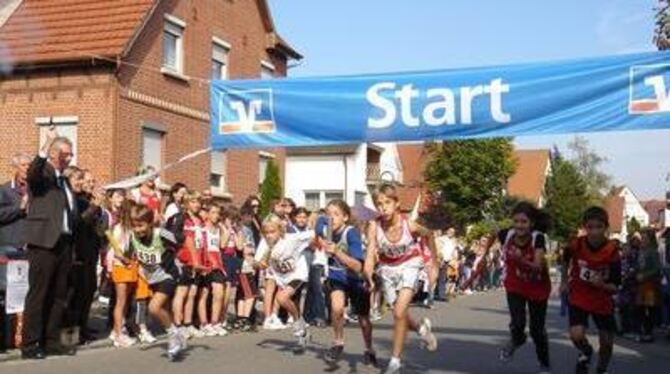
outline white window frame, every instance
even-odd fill
[[[229,53],[230,55],[231,45],[225,41],[215,36],[212,39],[212,64],[215,62],[222,64],[221,71],[219,71],[219,80],[224,80],[228,79]],[[223,57],[217,56],[217,49],[223,50]]]
[[[261,79],[274,79],[275,77],[276,72],[276,68],[274,64],[265,60],[261,60]],[[268,75],[269,72],[269,77]]]
[[[142,163],[142,167],[150,166],[156,168],[154,169],[159,170],[162,168],[164,161],[164,147],[166,132],[162,131],[158,129],[153,126],[142,126],[142,145],[141,149]],[[146,156],[146,142],[145,140],[148,133],[159,135],[160,141],[158,153],[159,153],[158,157],[160,161],[156,164],[155,162],[149,163]]]
[[[184,72],[184,32],[186,27],[186,23],[178,18],[168,14],[164,14],[164,24],[162,36],[163,40],[162,48],[164,48],[165,33],[168,33],[176,37],[175,54],[175,60],[176,66],[167,65],[164,59],[165,55],[165,49],[163,52],[161,64],[162,64],[161,71],[165,74],[172,75],[183,76]]]
[[[318,209],[325,208],[329,201],[326,197],[327,194],[339,194],[341,199],[345,199],[346,197],[343,190],[303,190],[303,197],[306,205],[307,199],[307,194],[319,194],[319,204]]]
[[[219,193],[223,193],[227,192],[227,181],[226,177],[227,171],[227,155],[225,151],[212,151],[211,156],[210,181],[210,187],[212,190],[212,192]],[[215,168],[215,159],[217,152],[221,158],[221,164],[222,164],[220,168]],[[217,175],[219,179],[219,186],[217,187],[211,184],[211,180],[214,175]]]
[[[39,131],[40,141],[39,139],[40,149],[46,140],[46,136],[50,126],[53,124],[60,136],[63,136],[69,139],[72,143],[72,150],[73,156],[70,165],[77,165],[78,152],[77,139],[78,135],[79,117],[77,116],[71,115],[69,116],[37,117],[35,120],[35,124],[39,127]]]

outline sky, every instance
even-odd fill
[[[507,64],[641,52],[655,50],[652,43],[655,0],[562,0],[558,1],[516,0],[497,1],[493,0],[337,0],[270,0],[275,25],[282,36],[305,56],[304,61],[290,69],[289,76],[296,77],[424,70]],[[644,132],[606,133],[584,135],[596,152],[608,159],[603,170],[612,176],[614,184],[627,184],[640,199],[663,198],[670,185],[665,179],[670,171],[670,130]],[[516,138],[515,142],[520,149],[549,148],[555,144],[569,157],[566,145],[575,135]]]

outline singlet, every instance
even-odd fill
[[[402,222],[403,229],[400,240],[394,243],[388,239],[379,220],[377,227],[377,241],[379,262],[384,265],[399,265],[422,255],[422,249],[420,244],[413,237],[407,220],[403,217]]]
[[[590,280],[594,277],[600,277],[604,283],[612,283],[617,276],[611,273],[612,265],[620,260],[617,244],[613,241],[608,241],[599,249],[595,251],[590,249],[586,236],[573,240],[568,248],[570,257],[569,274],[569,302],[583,310],[598,314],[613,314],[614,305],[611,293],[592,285]]]
[[[184,222],[184,237],[193,239],[194,246],[196,254],[201,259],[205,247],[206,237],[204,227],[200,221],[195,221],[189,216],[187,216]],[[179,250],[178,257],[179,261],[188,266],[193,266],[195,260],[192,256],[191,252],[185,245]]]
[[[218,270],[223,270],[223,264],[221,256],[221,250],[220,246],[221,238],[221,229],[218,227],[213,227],[211,228],[205,228],[206,245],[204,258],[204,262],[207,267]]]
[[[236,256],[238,251],[237,250],[237,234],[234,229],[230,228],[228,228],[229,233],[228,240],[223,249],[223,254],[226,256]]]
[[[161,229],[154,229],[151,242],[149,245],[145,245],[135,237],[135,235],[131,233],[130,241],[135,252],[136,257],[141,265],[146,268],[155,268],[161,265],[165,251],[165,250],[160,233]]]
[[[514,229],[510,229],[506,233],[503,243],[502,255],[504,259],[504,263],[503,284],[508,292],[516,293],[534,301],[543,301],[548,299],[551,292],[551,283],[547,266],[540,269],[533,268],[519,262],[511,255],[513,248],[515,233]],[[525,260],[532,262],[535,261],[536,252],[536,245],[540,237],[544,238],[542,233],[536,231],[532,233],[532,238],[524,248],[519,248]]]

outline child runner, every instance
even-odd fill
[[[308,266],[304,252],[314,237],[314,231],[309,231],[292,234],[285,234],[285,225],[274,217],[263,224],[263,233],[266,245],[259,248],[259,253],[264,262],[260,266],[271,268],[278,290],[276,298],[281,307],[285,308],[288,313],[295,321],[293,325],[294,335],[299,341],[295,351],[297,353],[303,352],[308,338],[308,332],[306,324],[300,315],[299,311],[292,298],[298,288],[308,280]]]
[[[582,223],[586,231],[586,236],[575,239],[569,245],[565,253],[561,289],[568,289],[569,306],[570,336],[574,345],[579,351],[576,367],[576,373],[589,373],[589,367],[594,350],[585,335],[590,315],[598,329],[600,343],[597,373],[606,373],[611,359],[616,325],[614,314],[613,295],[616,293],[621,280],[621,263],[617,241],[608,240],[606,235],[609,225],[607,212],[599,207],[591,207],[584,212]]]
[[[184,221],[184,243],[177,255],[178,263],[181,268],[180,276],[173,303],[173,308],[175,312],[175,323],[182,329],[184,334],[187,338],[194,337],[201,337],[205,335],[192,325],[195,301],[198,291],[197,277],[198,273],[202,268],[201,264],[202,254],[205,243],[204,227],[199,217],[201,205],[199,199],[199,194],[196,192],[189,192],[184,198],[186,214]]]
[[[350,207],[342,200],[332,200],[327,206],[328,220],[320,219],[321,225],[317,225],[317,232],[323,232],[322,226],[325,221],[331,223],[332,238],[319,239],[320,246],[324,248],[329,257],[328,261],[329,271],[326,286],[330,296],[331,319],[334,335],[333,345],[326,354],[326,360],[331,363],[335,363],[340,359],[344,349],[344,339],[345,309],[347,300],[353,314],[357,315],[365,346],[364,361],[366,365],[377,366],[376,354],[372,346],[372,325],[370,321],[370,293],[366,290],[364,281],[361,275],[365,258],[360,232],[353,226]]]
[[[225,271],[221,254],[221,228],[220,221],[221,209],[219,205],[212,204],[209,208],[205,226],[206,246],[203,262],[207,270],[204,279],[205,283],[200,293],[198,308],[199,317],[202,330],[206,336],[226,336],[228,333],[221,323],[221,314],[223,306],[224,296]],[[208,316],[207,307],[210,294],[210,288],[212,297],[211,304],[211,312],[208,324]]]
[[[248,206],[242,208],[240,213],[242,226],[241,224],[240,234],[244,241],[243,258],[244,258],[241,269],[237,291],[237,319],[235,327],[241,331],[254,331],[255,327],[255,323],[251,319],[251,315],[254,305],[255,299],[257,295],[256,274],[254,267],[255,262],[254,259],[256,245],[252,226],[254,217],[254,211]]]
[[[540,364],[540,372],[550,372],[550,366],[548,338],[545,326],[548,299],[551,292],[551,284],[547,262],[545,257],[546,247],[544,234],[539,230],[544,230],[544,217],[531,203],[521,202],[512,211],[513,228],[498,232],[498,239],[502,246],[502,254],[504,261],[504,284],[510,316],[510,330],[511,340],[500,350],[500,361],[509,362],[518,348],[524,344],[527,338],[525,330],[528,316],[530,321],[529,326],[530,333],[535,345],[537,358]]]
[[[132,228],[132,232],[130,236],[130,252],[136,254],[139,265],[139,275],[146,280],[153,294],[149,303],[149,313],[160,322],[163,328],[167,330],[169,338],[167,354],[170,359],[175,359],[186,347],[186,340],[174,323],[171,314],[163,307],[168,303],[175,290],[176,284],[174,277],[177,271],[174,261],[175,244],[173,235],[166,231],[154,227],[155,218],[153,210],[145,206],[136,205],[131,208],[130,217]]]
[[[392,356],[385,373],[389,374],[400,372],[401,366],[401,357],[408,330],[417,332],[428,350],[434,352],[437,348],[437,341],[431,330],[431,321],[425,317],[419,325],[409,314],[409,306],[415,294],[418,281],[419,274],[424,265],[421,248],[413,235],[429,236],[431,232],[401,215],[398,195],[394,186],[387,184],[383,184],[374,195],[374,200],[381,217],[370,223],[368,235],[368,248],[364,268],[365,276],[371,290],[375,289],[374,274],[378,262],[379,264],[377,271],[381,280],[381,285],[385,299],[389,305],[393,306],[394,326]]]
[[[641,231],[642,242],[638,258],[637,280],[638,284],[636,302],[640,319],[640,334],[637,338],[638,342],[646,343],[653,342],[653,328],[661,318],[658,314],[661,304],[661,282],[662,268],[655,231],[651,228],[646,228]]]

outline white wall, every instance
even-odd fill
[[[393,143],[374,143],[374,145],[378,146],[384,149],[381,154],[380,161],[380,172],[382,175],[386,174],[390,174],[393,176],[393,180],[400,183],[403,183],[403,174],[402,165],[397,148],[397,146]]]
[[[649,226],[649,218],[648,214],[644,208],[629,188],[625,188],[622,192],[622,197],[624,197],[625,203],[624,214],[627,220],[629,220],[634,217],[643,226]]]

